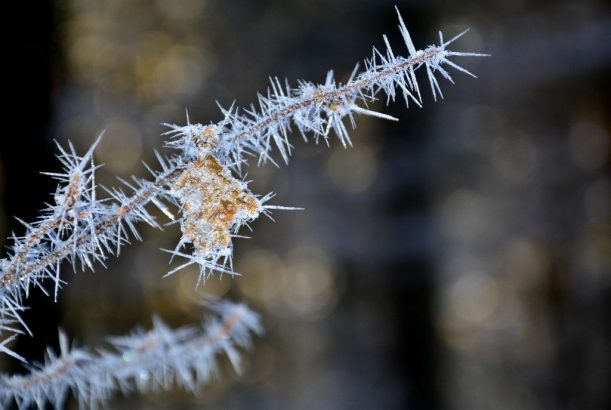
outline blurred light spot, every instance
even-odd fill
[[[542,249],[526,239],[519,239],[510,242],[508,246],[504,248],[500,255],[500,269],[504,277],[509,281],[521,287],[529,288],[537,285],[544,279],[544,275],[548,267],[548,260]]]
[[[203,57],[200,51],[195,47],[173,46],[164,52],[164,55],[157,61],[154,68],[152,81],[159,98],[162,99],[175,95],[185,95],[197,93],[208,71],[204,63]]]
[[[171,19],[183,24],[191,22],[199,18],[202,13],[207,2],[203,0],[157,0],[158,6],[164,18]]]
[[[239,288],[246,297],[261,304],[265,305],[272,311],[277,308],[279,296],[285,275],[285,268],[284,264],[277,255],[271,252],[260,250],[252,250],[240,256],[236,269],[243,275],[237,282]]]
[[[439,262],[439,272],[445,278],[450,279],[474,271],[485,270],[482,266],[483,261],[479,255],[474,252],[455,251],[453,252],[448,252]]]
[[[345,149],[341,148],[335,149],[329,158],[327,166],[329,175],[332,181],[340,188],[350,192],[361,192],[368,188],[375,179],[378,171],[378,165],[376,156],[372,149],[366,146]]]
[[[449,300],[453,316],[460,321],[467,324],[478,324],[486,320],[493,313],[497,306],[499,301],[499,291],[496,281],[484,274],[474,273],[464,275],[451,287]]]
[[[101,143],[95,151],[95,155],[99,163],[103,163],[109,168],[110,172],[117,174],[125,174],[130,172],[140,160],[142,153],[142,138],[138,130],[129,123],[120,121],[115,121],[109,123]]]
[[[319,319],[329,314],[335,306],[338,297],[338,293],[333,270],[329,260],[326,255],[321,249],[314,247],[301,247],[292,251],[286,269],[286,280],[283,287],[283,294],[285,305],[297,315],[313,319]]]
[[[571,157],[575,165],[586,171],[594,171],[604,165],[609,154],[609,136],[605,130],[598,123],[587,121],[580,121],[573,124],[570,133],[570,151]]]
[[[441,304],[441,314],[440,323],[447,342],[455,348],[463,350],[472,348],[482,328],[494,314],[499,304],[500,294],[498,283],[492,278],[480,273],[469,273],[458,278],[443,297]]]
[[[489,226],[488,221],[493,219],[490,201],[470,190],[463,189],[459,189],[450,194],[442,203],[440,219],[442,224],[442,228],[452,239],[461,240],[468,240],[477,237],[487,230]]]
[[[74,75],[88,81],[95,81],[94,65],[95,57],[105,45],[103,39],[99,36],[93,35],[89,35],[79,32],[80,36],[72,35],[70,39],[72,42],[69,47],[68,58],[70,64],[73,68]]]

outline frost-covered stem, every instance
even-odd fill
[[[15,284],[27,276],[36,272],[43,270],[47,267],[52,266],[74,252],[73,243],[77,246],[81,245],[89,241],[92,237],[91,232],[85,232],[78,237],[74,242],[68,242],[45,257],[32,263],[23,264],[21,253],[12,257],[7,268],[0,279],[0,290]],[[95,235],[102,234],[119,223],[124,218],[136,209],[147,204],[157,195],[162,187],[172,183],[185,169],[186,165],[177,164],[172,169],[156,179],[151,185],[137,192],[131,197],[127,203],[117,208],[114,214],[108,215],[95,226]],[[59,225],[56,223],[44,228],[49,230]]]
[[[34,229],[27,232],[24,239],[23,244],[18,251],[10,259],[4,270],[3,275],[0,279],[0,289],[6,285],[13,282],[21,276],[15,274],[21,267],[26,264],[27,257],[31,250],[39,244],[48,233],[55,229],[59,228],[63,225],[72,223],[75,217],[69,215],[74,211],[74,207],[77,202],[81,189],[81,183],[83,176],[81,172],[76,171],[71,177],[66,192],[63,212],[54,214],[52,218],[48,220]]]
[[[326,90],[322,88],[310,97],[277,109],[269,115],[265,116],[249,127],[241,131],[232,137],[232,142],[237,142],[262,132],[270,126],[293,116],[298,110],[305,109],[317,104],[328,103],[350,94],[357,90],[366,89],[386,78],[406,70],[409,67],[413,67],[426,61],[432,59],[442,51],[437,50],[430,50],[401,62],[394,65],[387,69],[366,77],[351,82],[339,88]]]
[[[49,220],[26,234],[24,243],[19,252],[14,255],[13,260],[13,265],[17,266],[23,264],[26,260],[27,256],[32,249],[41,242],[45,235],[63,225],[72,223],[76,217],[70,216],[74,209],[81,191],[81,184],[83,177],[82,173],[78,171],[71,176],[66,192],[64,207],[64,212],[55,214],[53,219]],[[82,213],[78,216],[84,216]]]
[[[152,331],[144,333],[140,332],[127,336],[110,339],[111,350],[101,350],[96,353],[81,349],[70,348],[66,337],[60,333],[60,353],[57,357],[49,351],[46,363],[25,376],[0,377],[0,403],[7,407],[13,400],[21,409],[33,404],[43,409],[47,401],[59,409],[68,392],[72,390],[82,406],[89,408],[108,399],[113,391],[136,390],[140,391],[167,390],[175,384],[193,391],[208,381],[216,369],[216,354],[225,352],[236,370],[240,370],[238,347],[249,348],[251,335],[261,333],[262,329],[257,315],[244,305],[227,302],[215,302],[213,308],[219,319],[207,322],[199,327],[187,327],[171,330],[156,318]]]

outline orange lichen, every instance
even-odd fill
[[[209,139],[216,137],[216,132],[213,127],[207,127],[203,130],[202,135]]]
[[[231,231],[235,224],[258,217],[260,205],[255,196],[247,190],[242,182],[232,176],[229,170],[222,165],[215,156],[209,155],[204,158],[199,158],[194,161],[192,166],[185,170],[175,182],[173,188],[182,191],[184,217],[182,224],[182,231],[185,237],[201,252],[207,255],[210,251],[229,248],[231,241]]]
[[[203,152],[209,152],[213,150],[218,145],[219,141],[218,135],[216,130],[214,126],[210,126],[204,128],[193,136],[193,139],[198,148]]]

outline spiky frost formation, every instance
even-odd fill
[[[71,144],[65,149],[58,145],[60,152],[58,157],[64,167],[63,173],[47,173],[60,181],[52,201],[42,213],[39,220],[31,224],[21,221],[25,228],[24,236],[12,236],[13,243],[6,258],[0,260],[0,331],[23,333],[19,325],[29,332],[20,315],[25,309],[22,297],[27,296],[32,285],[38,287],[48,294],[47,286],[52,282],[54,290],[53,294],[56,299],[58,291],[65,282],[60,278],[60,263],[66,258],[75,270],[79,267],[93,270],[94,262],[104,263],[108,255],[119,254],[121,247],[129,242],[128,235],[141,239],[135,227],[142,221],[156,227],[160,226],[145,207],[150,201],[165,209],[161,201],[174,201],[164,188],[182,172],[184,165],[179,159],[161,160],[162,170],[155,174],[155,182],[135,178],[132,183],[125,182],[133,192],[129,197],[120,189],[107,190],[111,198],[98,199],[95,172],[98,166],[93,163],[93,151],[99,139],[83,157],[77,154]],[[0,352],[8,353],[6,340],[0,346]]]
[[[0,404],[7,409],[13,401],[20,409],[35,406],[42,409],[49,403],[56,408],[60,409],[71,391],[78,400],[81,408],[93,408],[104,402],[117,392],[152,392],[171,389],[175,385],[195,393],[218,372],[216,359],[219,354],[226,354],[236,370],[240,370],[239,348],[249,348],[252,335],[263,332],[258,316],[244,305],[224,301],[212,303],[213,314],[199,326],[184,327],[172,330],[159,319],[154,319],[154,327],[147,332],[137,331],[128,336],[109,338],[110,348],[95,351],[71,347],[66,336],[60,332],[60,352],[56,354],[49,349],[44,364],[30,366],[30,373],[23,376],[0,376]]]
[[[446,48],[468,31],[463,32],[448,41],[444,41],[443,36],[439,31],[440,44],[417,50],[397,9],[400,24],[399,29],[407,50],[407,56],[396,55],[385,35],[386,52],[382,53],[374,48],[372,57],[364,61],[364,70],[360,72],[358,64],[346,84],[334,81],[333,71],[329,71],[323,85],[300,80],[296,88],[287,83],[283,85],[277,78],[273,78],[266,95],[258,95],[259,108],[252,107],[242,111],[232,106],[227,109],[220,108],[224,116],[223,121],[207,126],[199,124],[189,124],[182,126],[168,124],[174,138],[168,145],[191,155],[203,151],[212,151],[224,164],[241,165],[248,155],[257,155],[261,164],[271,160],[271,150],[276,148],[284,161],[288,162],[292,147],[288,137],[293,125],[306,140],[308,135],[313,135],[317,142],[322,139],[328,142],[331,129],[344,146],[351,145],[347,123],[355,128],[355,115],[360,114],[391,120],[397,119],[387,115],[367,108],[368,103],[375,101],[381,92],[385,94],[389,103],[401,94],[407,106],[412,102],[421,107],[422,98],[415,72],[424,67],[434,99],[442,95],[436,74],[438,74],[453,83],[453,79],[445,67],[449,66],[472,77],[476,76],[449,59],[453,57],[470,56],[486,56],[486,54],[450,51]],[[202,131],[214,132],[216,140],[213,147],[202,142]]]
[[[424,67],[435,100],[442,96],[436,73],[453,83],[453,79],[444,66],[449,66],[468,75],[475,76],[449,59],[458,56],[484,56],[486,54],[450,51],[447,47],[467,32],[465,31],[446,42],[439,31],[440,43],[417,51],[399,13],[400,31],[408,52],[406,57],[396,55],[385,35],[386,50],[384,55],[374,48],[372,57],[364,61],[365,69],[359,73],[357,65],[346,84],[336,82],[330,70],[323,85],[302,81],[294,89],[287,83],[283,86],[277,78],[271,79],[271,86],[266,96],[258,95],[259,107],[241,111],[233,106],[227,109],[220,108],[224,117],[219,123],[206,125],[189,123],[185,126],[165,124],[172,129],[167,133],[172,137],[166,146],[179,150],[181,157],[193,160],[180,178],[187,176],[188,180],[201,162],[211,160],[227,174],[229,168],[238,172],[248,156],[258,156],[260,165],[270,161],[276,164],[270,155],[276,148],[284,162],[288,163],[292,146],[288,140],[292,127],[296,128],[306,141],[311,134],[317,143],[323,139],[327,144],[332,130],[344,147],[351,144],[348,128],[356,127],[355,115],[360,114],[391,120],[397,118],[368,109],[368,103],[375,101],[381,92],[387,96],[387,103],[401,94],[407,106],[412,102],[421,107],[422,97],[415,72]],[[200,280],[209,269],[226,272],[232,254],[229,246],[217,247],[213,252],[202,252],[202,247],[195,245],[192,255],[175,249],[174,254],[188,259],[187,265],[195,262],[200,264]],[[251,207],[252,211],[233,221],[223,232],[236,231],[241,225],[257,217],[260,212],[273,209],[291,209],[260,204]],[[182,223],[184,236],[182,242],[193,242],[190,226],[185,231],[185,221],[189,221],[193,214],[188,207],[183,217]],[[179,201],[185,205],[184,195],[179,195]],[[220,209],[222,216],[227,214]]]
[[[474,76],[451,60],[452,57],[481,56],[485,54],[452,51],[447,48],[464,32],[445,42],[440,32],[440,43],[416,50],[400,14],[399,29],[407,50],[406,56],[397,55],[384,35],[386,49],[383,53],[375,49],[360,72],[358,64],[346,84],[334,80],[333,73],[329,72],[323,85],[300,80],[296,87],[281,85],[278,79],[272,79],[268,94],[258,96],[259,107],[242,110],[232,107],[221,110],[225,118],[214,124],[170,125],[168,146],[176,150],[172,157],[157,156],[161,170],[151,170],[153,181],[135,178],[129,183],[124,181],[132,192],[128,195],[120,189],[107,190],[111,197],[106,201],[96,199],[94,172],[96,167],[91,160],[93,147],[85,156],[79,157],[72,147],[59,155],[65,168],[63,173],[53,175],[61,181],[55,199],[37,223],[27,226],[23,237],[13,237],[14,243],[7,258],[0,260],[0,331],[19,332],[20,317],[24,307],[21,299],[31,286],[45,287],[44,281],[52,280],[55,295],[63,283],[59,275],[60,262],[66,258],[74,265],[92,268],[94,262],[103,262],[110,254],[118,254],[121,247],[128,242],[128,233],[139,240],[136,224],[143,221],[154,226],[159,225],[145,207],[151,202],[173,220],[174,216],[166,204],[177,205],[181,213],[179,220],[183,235],[172,255],[188,259],[183,266],[196,263],[200,266],[200,281],[212,271],[231,272],[232,238],[241,226],[274,209],[295,209],[268,205],[271,193],[261,198],[251,193],[246,184],[232,175],[249,156],[257,156],[260,163],[273,162],[272,151],[277,150],[284,161],[288,162],[292,147],[288,136],[294,126],[306,140],[310,136],[328,143],[332,131],[344,146],[350,145],[349,128],[355,127],[355,116],[359,114],[394,120],[388,115],[371,110],[367,105],[383,94],[388,102],[400,95],[408,106],[410,102],[422,105],[422,96],[415,72],[424,70],[434,98],[442,96],[437,74],[453,83],[447,67]],[[0,343],[0,352],[8,353],[7,341]]]

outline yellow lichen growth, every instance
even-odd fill
[[[194,136],[194,140],[198,148],[204,152],[209,152],[214,149],[218,145],[219,139],[216,130],[214,126],[209,126],[200,131]]]
[[[328,105],[328,106],[330,110],[336,112],[341,108],[341,104],[340,104],[336,102],[333,102]]]
[[[212,251],[216,251],[228,248],[231,242],[231,230],[234,225],[257,217],[260,209],[260,204],[254,195],[247,190],[241,181],[233,177],[228,169],[222,165],[214,155],[209,155],[194,161],[192,166],[185,170],[174,184],[173,188],[182,192],[184,216],[181,229],[185,238],[192,242],[196,249],[205,255]]]

